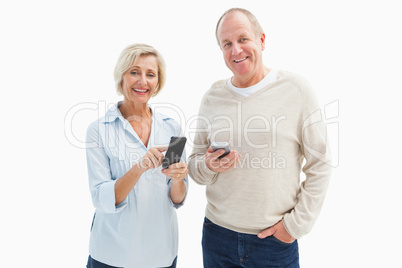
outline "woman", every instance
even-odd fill
[[[173,164],[167,169],[162,169],[163,153],[168,147],[164,146],[169,143],[171,136],[180,136],[181,128],[175,120],[151,110],[148,104],[149,99],[159,93],[165,82],[165,65],[162,57],[152,46],[141,44],[132,44],[122,51],[115,68],[114,75],[117,91],[124,96],[124,100],[113,106],[104,117],[94,122],[87,129],[87,158],[90,190],[93,203],[96,209],[91,229],[88,268],[101,267],[176,267],[178,244],[178,229],[175,209],[182,205],[187,192],[187,165],[183,162]]]

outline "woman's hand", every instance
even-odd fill
[[[177,183],[181,181],[186,177],[188,172],[187,165],[185,162],[180,162],[178,163],[177,163],[170,165],[168,169],[162,169],[162,173],[169,177],[170,177],[172,182]]]
[[[156,168],[162,164],[164,157],[165,156],[161,153],[167,150],[167,146],[158,146],[150,149],[147,152],[140,161],[137,165],[139,169],[143,172],[147,171],[147,170]]]
[[[187,165],[187,164],[183,162],[180,162],[170,165],[168,169],[164,169],[163,168],[162,173],[171,178],[171,181],[170,196],[173,203],[178,204],[182,203],[186,195],[186,186],[183,179],[185,178],[188,172]]]
[[[136,184],[143,173],[149,169],[156,168],[161,165],[164,158],[162,152],[167,151],[167,146],[161,146],[159,147],[154,147],[148,150],[148,151],[139,162],[132,167],[127,173],[116,181],[115,186],[115,204],[117,205],[121,203],[127,196],[132,189]]]

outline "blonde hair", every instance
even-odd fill
[[[241,8],[231,8],[223,13],[223,14],[218,21],[216,26],[216,30],[215,33],[218,45],[220,46],[220,43],[218,35],[218,29],[223,18],[230,13],[233,12],[237,11],[242,13],[247,16],[252,25],[252,27],[256,37],[258,37],[264,32],[256,17],[249,11],[245,9]]]
[[[158,85],[153,95],[156,96],[160,92],[164,85],[166,81],[166,73],[165,64],[164,60],[162,56],[155,48],[151,46],[146,44],[137,43],[128,46],[122,51],[117,61],[116,65],[114,69],[114,79],[117,92],[119,95],[123,94],[122,83],[122,78],[125,72],[131,67],[132,67],[140,56],[146,56],[151,55],[155,57],[157,61],[158,67]]]

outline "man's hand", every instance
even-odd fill
[[[212,148],[213,147],[209,147],[205,155],[205,162],[206,164],[209,169],[215,172],[224,172],[229,170],[234,167],[236,163],[240,160],[240,154],[236,151],[232,151],[227,155],[219,160],[218,157],[225,153],[225,149],[220,149],[214,152]]]
[[[262,239],[272,235],[279,240],[286,243],[291,243],[295,241],[295,237],[294,239],[286,230],[281,220],[278,223],[274,225],[269,228],[264,230],[258,234],[258,237]]]

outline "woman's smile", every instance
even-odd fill
[[[139,94],[146,94],[149,90],[145,88],[133,88],[133,91]]]

